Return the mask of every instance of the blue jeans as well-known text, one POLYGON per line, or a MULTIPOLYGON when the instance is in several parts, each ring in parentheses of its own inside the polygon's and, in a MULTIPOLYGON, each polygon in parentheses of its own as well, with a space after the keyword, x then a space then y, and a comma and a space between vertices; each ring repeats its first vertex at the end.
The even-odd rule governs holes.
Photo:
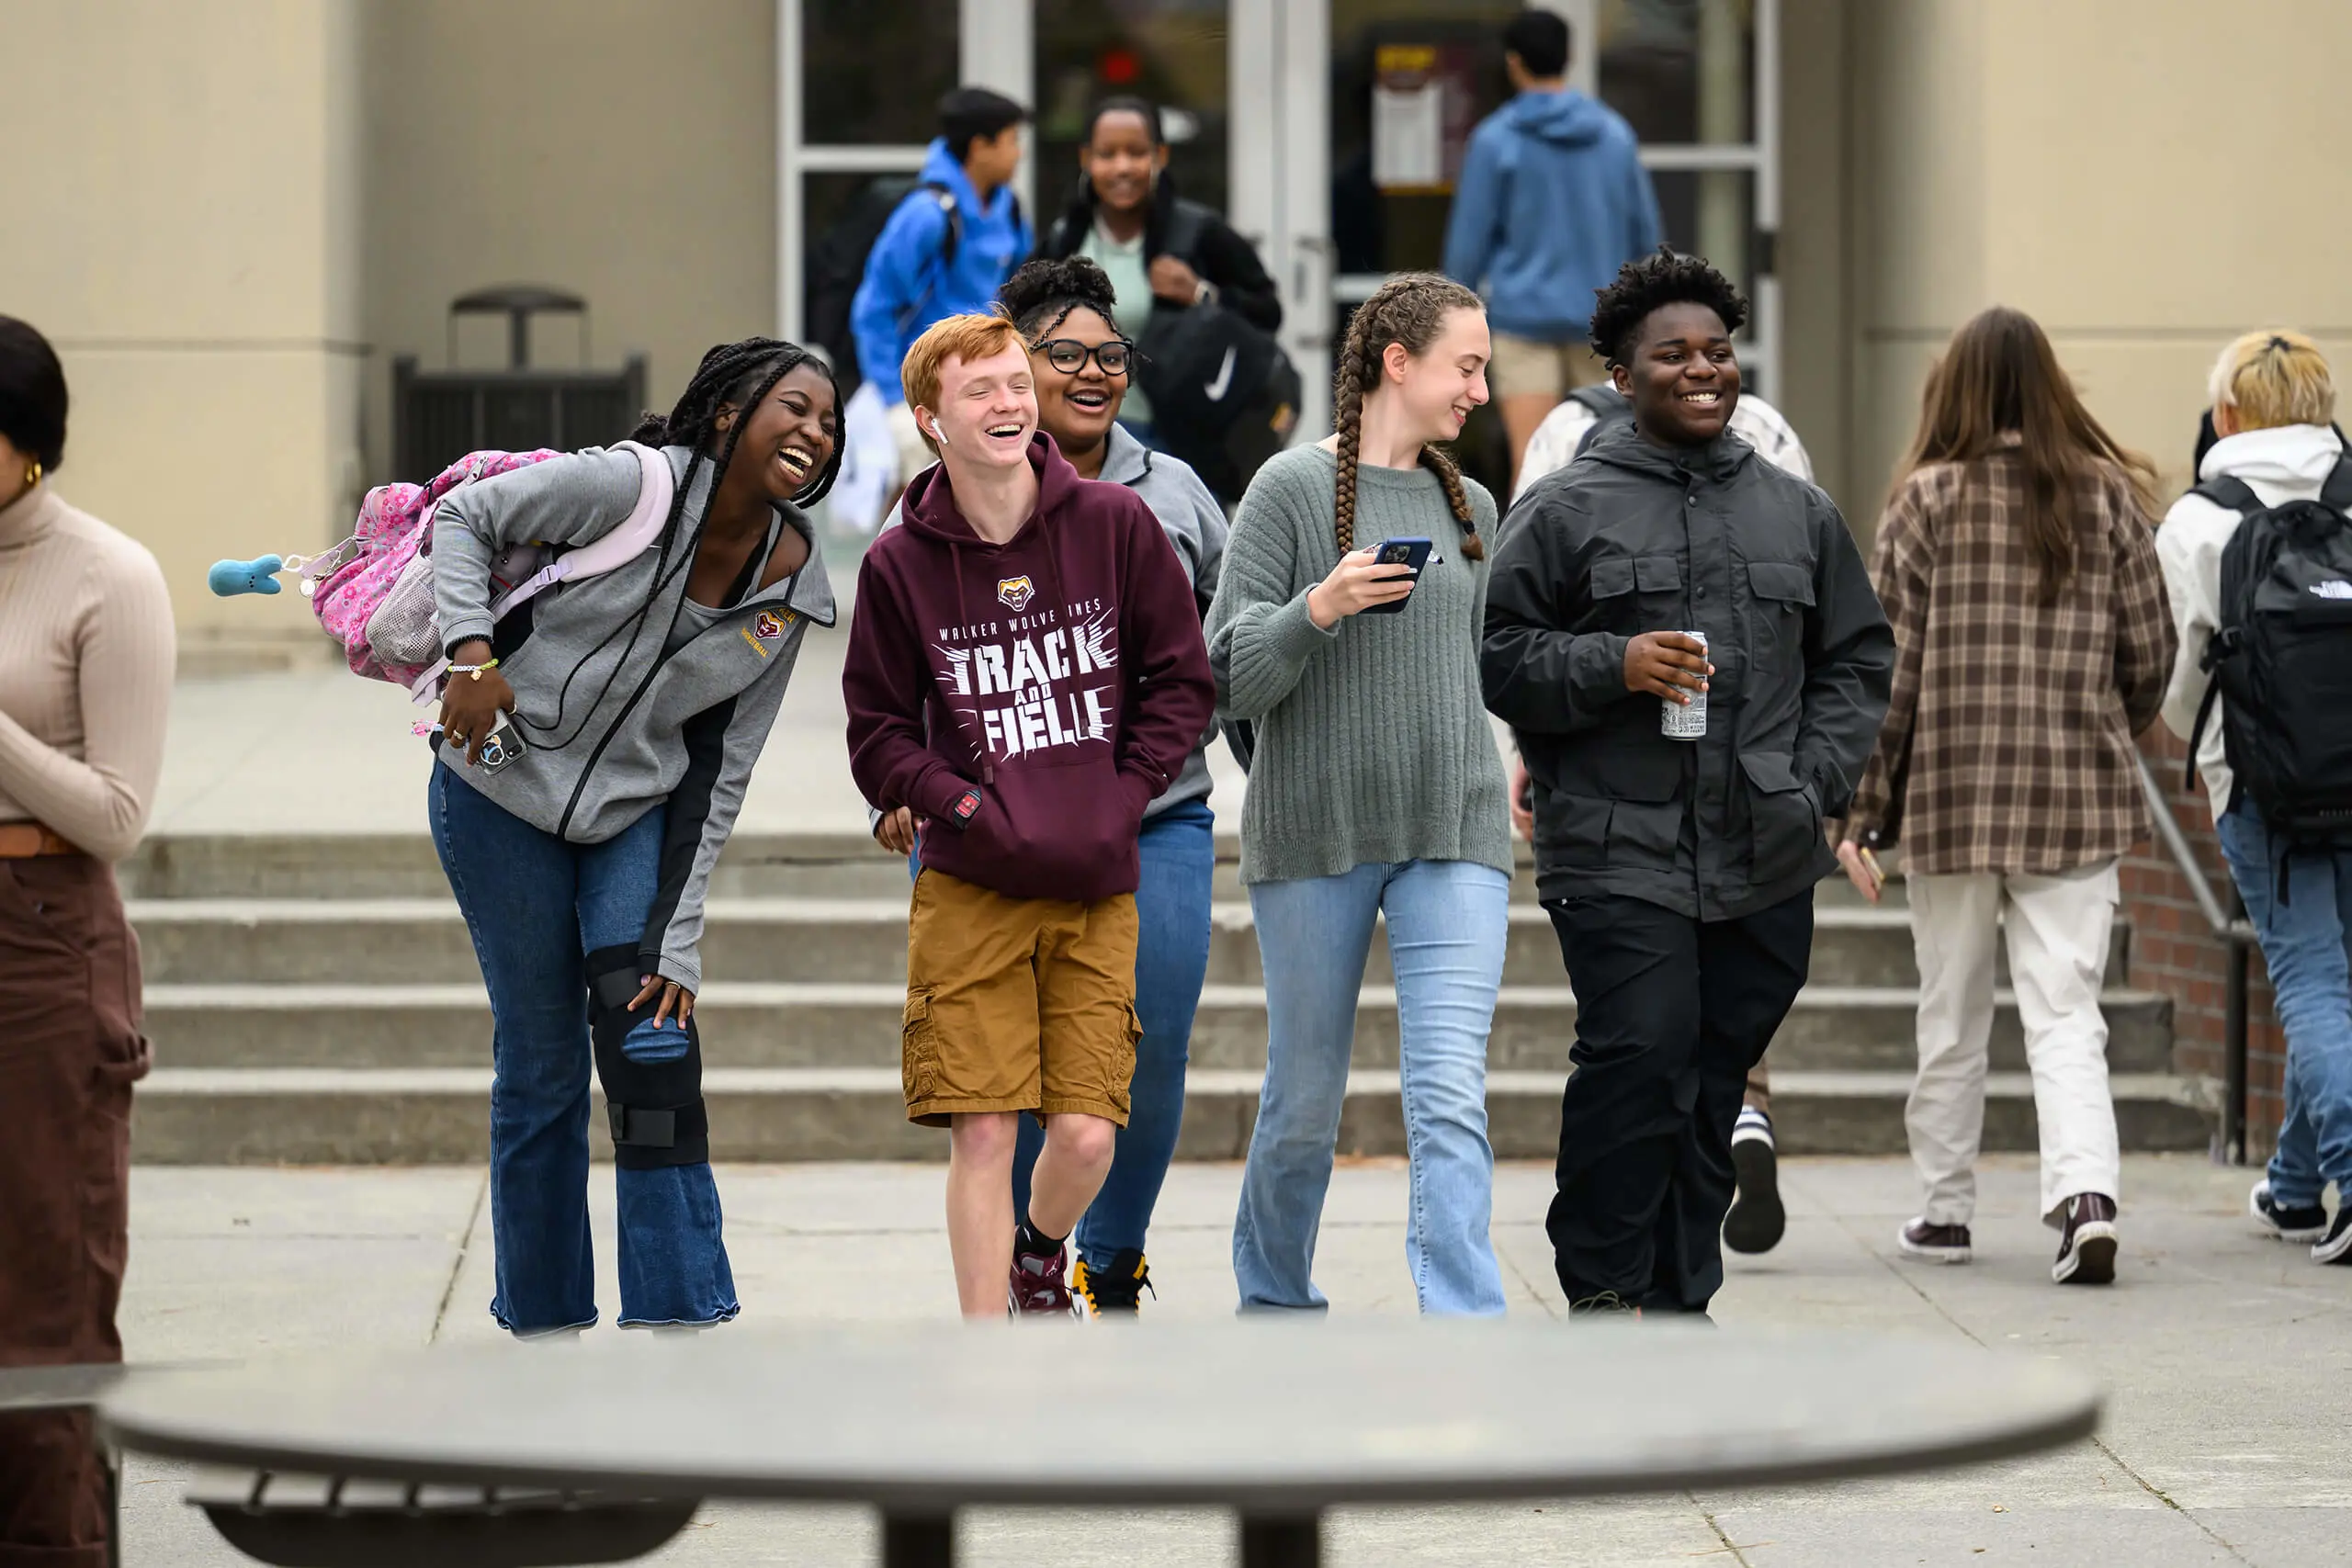
MULTIPOLYGON (((1143 1028, 1132 1084, 1130 1119, 1118 1134, 1110 1172, 1076 1231, 1077 1246, 1091 1269, 1106 1268, 1121 1249, 1144 1250, 1148 1227, 1178 1141, 1182 1118, 1189 1041, 1209 958, 1214 815, 1205 801, 1191 801, 1145 821, 1139 840, 1141 877, 1136 895, 1139 929, 1136 976, 1136 1008, 1143 1028)), ((1015 1215, 1026 1217, 1031 1173, 1045 1138, 1035 1118, 1023 1116, 1012 1172, 1015 1215)))
POLYGON ((2258 936, 2288 1047, 2284 1121, 2268 1172, 2273 1197, 2283 1206, 2317 1204, 2327 1181, 2336 1183, 2340 1201, 2352 1201, 2352 850, 2302 851, 2285 857, 2286 899, 2280 900, 2275 849, 2267 828, 2241 794, 2218 826, 2221 845, 2258 936))
POLYGON ((1241 1309, 1326 1309, 1329 1301, 1311 1280, 1312 1261, 1343 1110, 1362 981, 1376 914, 1385 911, 1399 1011, 1401 1094, 1410 1167, 1406 1258, 1424 1314, 1500 1314, 1506 1307, 1490 1235, 1493 1166, 1485 1100, 1486 1054, 1507 942, 1509 880, 1500 870, 1464 861, 1363 864, 1339 876, 1255 884, 1250 889, 1267 991, 1270 1025, 1267 1074, 1250 1148, 1232 1246, 1241 1309))
MULTIPOLYGON (((657 887, 665 812, 659 805, 613 839, 594 845, 571 844, 514 818, 436 761, 429 787, 429 816, 435 846, 471 937, 493 1010, 491 1183, 496 1288, 491 1310, 499 1324, 520 1337, 588 1325, 598 1319, 586 1193, 592 1051, 584 953, 640 939, 657 887)), ((721 1235, 722 1213, 708 1164, 616 1171, 621 1325, 705 1325, 734 1318, 740 1309, 721 1235)), ((621 1049, 636 1060, 676 1060, 687 1040, 673 1022, 655 1031, 650 1007, 621 1049)))

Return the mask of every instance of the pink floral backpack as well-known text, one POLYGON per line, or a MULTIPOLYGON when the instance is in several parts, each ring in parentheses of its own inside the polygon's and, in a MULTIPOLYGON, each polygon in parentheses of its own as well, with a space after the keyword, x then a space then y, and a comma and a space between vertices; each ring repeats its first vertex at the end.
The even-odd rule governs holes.
MULTIPOLYGON (((341 646, 353 673, 407 686, 418 703, 432 701, 447 660, 443 657, 433 589, 432 529, 443 499, 459 488, 563 455, 543 448, 528 453, 476 452, 452 465, 425 486, 395 482, 367 492, 351 536, 322 554, 217 562, 208 579, 215 594, 277 593, 277 573, 292 571, 322 628, 341 646)), ((558 582, 600 575, 629 561, 657 539, 666 525, 675 485, 668 461, 661 453, 631 441, 616 445, 637 457, 641 468, 640 492, 631 514, 618 528, 585 547, 559 553, 539 543, 507 547, 492 560, 493 620, 558 582)))

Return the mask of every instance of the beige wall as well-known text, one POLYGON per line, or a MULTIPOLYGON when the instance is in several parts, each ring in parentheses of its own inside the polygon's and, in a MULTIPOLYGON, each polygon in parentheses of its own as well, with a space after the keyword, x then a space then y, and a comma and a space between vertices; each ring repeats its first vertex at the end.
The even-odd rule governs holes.
POLYGON ((1852 501, 1879 491, 1909 434, 1927 364, 1955 325, 1984 305, 2005 302, 2038 316, 2095 412, 2120 440, 2154 457, 2170 486, 2185 485, 2206 371, 2222 343, 2252 325, 2290 324, 2312 333, 2339 362, 2352 344, 2352 307, 2336 243, 2346 226, 2335 197, 2347 188, 2335 115, 2343 62, 2352 58, 2352 5, 2332 0, 1872 0, 1849 6, 1851 248, 1856 264, 1850 412, 1855 431, 1852 501))
POLYGON ((241 0, 235 5, 162 5, 141 0, 11 5, 0 43, 12 65, 0 101, 0 146, 37 150, 38 176, 14 181, 6 243, 0 245, 0 310, 30 320, 58 344, 74 401, 60 491, 150 546, 168 577, 184 644, 198 655, 297 636, 307 619, 294 599, 216 601, 203 588, 204 570, 216 557, 310 547, 352 506, 358 478, 357 128, 353 104, 358 70, 356 0, 241 0))
POLYGON ((1847 0, 1782 0, 1781 209, 1778 256, 1781 291, 1781 385, 1770 393, 1803 439, 1819 481, 1843 504, 1850 504, 1851 434, 1846 354, 1850 330, 1849 264, 1847 0))
MULTIPOLYGON (((367 388, 369 477, 385 478, 390 458, 390 360, 414 353, 427 370, 446 367, 445 309, 450 299, 481 286, 514 282, 545 283, 585 296, 591 308, 594 360, 607 367, 638 351, 649 355, 649 395, 666 410, 711 344, 775 331, 775 0, 371 0, 366 35, 368 153, 367 388)), ((504 324, 482 319, 459 336, 459 353, 473 367, 504 364, 504 324)), ((537 333, 535 364, 576 364, 574 326, 559 319, 537 333)))

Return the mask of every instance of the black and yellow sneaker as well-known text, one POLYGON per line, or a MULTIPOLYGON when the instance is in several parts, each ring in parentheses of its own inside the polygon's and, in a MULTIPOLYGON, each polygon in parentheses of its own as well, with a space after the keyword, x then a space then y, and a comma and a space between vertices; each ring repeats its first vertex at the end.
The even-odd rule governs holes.
POLYGON ((1151 1288, 1145 1255, 1137 1249, 1124 1249, 1116 1253, 1100 1273, 1089 1267, 1082 1257, 1074 1261, 1070 1285, 1073 1293, 1083 1299, 1093 1316, 1138 1315, 1140 1293, 1151 1288))

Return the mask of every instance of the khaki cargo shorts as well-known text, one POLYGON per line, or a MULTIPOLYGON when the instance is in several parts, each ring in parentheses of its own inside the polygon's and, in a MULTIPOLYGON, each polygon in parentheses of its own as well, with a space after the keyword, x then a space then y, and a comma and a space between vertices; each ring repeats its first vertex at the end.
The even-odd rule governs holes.
POLYGON ((1559 401, 1568 391, 1605 380, 1607 372, 1601 361, 1586 342, 1545 343, 1495 331, 1491 335, 1490 380, 1497 397, 1544 395, 1559 401))
POLYGON ((1126 1124, 1140 1025, 1134 1007, 1138 919, 1131 894, 1091 903, 1012 898, 925 867, 917 878, 910 906, 908 990, 902 1038, 902 1077, 910 1121, 945 1127, 956 1113, 1031 1111, 1042 1119, 1059 1113, 1083 1113, 1126 1124))

